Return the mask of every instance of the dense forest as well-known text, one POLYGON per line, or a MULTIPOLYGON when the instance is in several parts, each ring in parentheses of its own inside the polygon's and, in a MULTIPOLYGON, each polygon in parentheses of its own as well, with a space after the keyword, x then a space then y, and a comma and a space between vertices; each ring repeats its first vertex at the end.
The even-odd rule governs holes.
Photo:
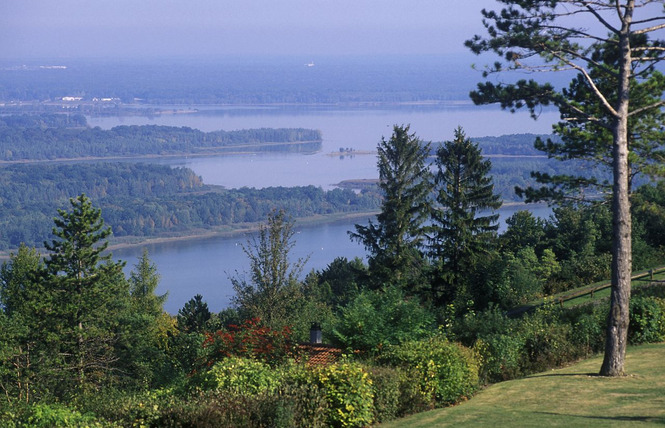
POLYGON ((54 114, 37 116, 25 115, 4 117, 0 118, 0 160, 13 161, 67 159, 94 157, 137 157, 144 156, 214 154, 233 152, 280 151, 293 152, 314 152, 321 148, 321 135, 319 131, 302 129, 252 129, 248 130, 204 132, 186 127, 175 127, 148 125, 142 126, 120 126, 107 130, 86 127, 85 117, 79 115, 54 114))
POLYGON ((12 184, 0 187, 0 249, 17 248, 21 243, 40 247, 45 238, 50 235, 52 217, 56 209, 66 207, 70 198, 83 193, 94 199, 103 210, 104 219, 112 226, 115 237, 133 236, 150 237, 199 232, 221 227, 262 221, 271 210, 278 208, 287 210, 296 218, 337 213, 367 212, 378 208, 379 195, 372 192, 357 193, 351 190, 335 189, 327 192, 315 186, 290 187, 224 189, 206 185, 189 169, 142 163, 121 162, 117 163, 88 163, 45 165, 16 165, 0 168, 0 182, 12 184))

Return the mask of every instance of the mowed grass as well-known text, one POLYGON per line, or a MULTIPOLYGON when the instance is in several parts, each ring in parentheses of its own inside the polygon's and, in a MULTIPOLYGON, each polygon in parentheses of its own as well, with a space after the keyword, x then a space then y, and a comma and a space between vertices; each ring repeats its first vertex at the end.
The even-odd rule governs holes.
POLYGON ((603 357, 591 358, 562 369, 558 369, 516 380, 495 384, 481 391, 468 401, 452 407, 430 411, 380 425, 380 428, 453 427, 600 427, 665 426, 665 342, 628 348, 626 366, 629 375, 618 378, 608 378, 597 376, 603 357))

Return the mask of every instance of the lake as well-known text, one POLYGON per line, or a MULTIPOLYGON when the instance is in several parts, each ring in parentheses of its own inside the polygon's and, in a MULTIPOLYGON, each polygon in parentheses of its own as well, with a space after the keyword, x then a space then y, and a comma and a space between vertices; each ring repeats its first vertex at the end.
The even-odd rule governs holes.
MULTIPOLYGON (((203 178, 205 183, 230 187, 253 187, 315 185, 328 189, 344 179, 377 178, 376 159, 374 155, 330 156, 341 147, 364 151, 374 151, 381 137, 390 138, 394 124, 410 124, 412 133, 429 142, 452 139, 455 128, 461 125, 469 137, 521 133, 550 133, 552 124, 558 117, 555 112, 544 112, 538 121, 531 120, 527 114, 510 114, 491 107, 472 107, 461 103, 442 107, 406 107, 386 109, 343 109, 312 107, 238 108, 212 109, 200 107, 198 113, 144 117, 138 116, 116 117, 88 117, 89 124, 107 129, 119 125, 135 125, 150 124, 193 127, 205 131, 256 128, 302 127, 322 130, 323 139, 321 152, 309 155, 272 153, 257 155, 241 155, 214 157, 162 159, 159 163, 190 168, 203 178)), ((196 294, 202 294, 212 311, 218 311, 228 306, 233 293, 229 276, 241 275, 249 267, 241 246, 248 239, 245 235, 231 237, 200 239, 147 245, 151 260, 157 265, 161 278, 158 293, 170 292, 165 308, 168 312, 174 313, 196 294)), ((324 268, 337 257, 365 257, 364 247, 348 238, 347 231, 352 230, 355 223, 366 223, 367 219, 362 219, 307 227, 296 226, 296 245, 292 253, 294 259, 310 256, 304 272, 324 268)), ((114 257, 127 261, 129 272, 145 247, 134 247, 114 251, 114 257)), ((506 207, 500 211, 503 220, 522 207, 506 207)), ((550 211, 546 206, 530 207, 538 215, 546 217, 550 211)))

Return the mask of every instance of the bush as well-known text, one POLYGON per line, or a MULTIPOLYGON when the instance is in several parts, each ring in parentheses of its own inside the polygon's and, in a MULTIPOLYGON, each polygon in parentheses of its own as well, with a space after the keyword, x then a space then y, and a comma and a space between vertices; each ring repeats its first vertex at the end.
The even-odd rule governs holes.
POLYGON ((147 426, 158 428, 181 427, 217 427, 240 428, 264 428, 273 427, 277 411, 277 403, 273 394, 240 395, 235 394, 225 391, 206 391, 175 402, 161 413, 160 418, 153 424, 147 426))
POLYGON ((392 365, 415 370, 416 376, 414 380, 419 386, 423 397, 439 404, 453 404, 473 395, 478 386, 478 362, 477 357, 472 350, 461 345, 439 337, 434 337, 426 340, 408 342, 400 345, 390 347, 381 357, 382 360, 392 365))
POLYGON ((154 427, 161 426, 159 422, 164 411, 179 402, 170 390, 156 390, 133 393, 129 393, 112 390, 99 391, 95 393, 89 393, 78 398, 79 407, 98 416, 111 423, 120 426, 154 427))
POLYGON ((358 363, 343 362, 327 366, 314 368, 309 375, 313 384, 323 389, 329 407, 326 424, 332 427, 363 427, 372 423, 374 414, 372 381, 365 370, 358 363))
POLYGON ((517 378, 522 372, 520 361, 524 346, 524 342, 522 338, 516 335, 502 334, 491 334, 477 340, 474 346, 474 349, 479 357, 480 364, 479 373, 479 380, 483 383, 495 382, 517 378))
POLYGON ((236 394, 249 395, 254 395, 262 393, 270 393, 276 390, 280 382, 280 375, 279 371, 271 368, 268 364, 247 358, 231 357, 217 363, 202 376, 201 386, 205 389, 211 390, 212 389, 236 394))
POLYGON ((570 340, 580 350, 580 354, 586 357, 590 354, 601 352, 604 346, 607 320, 607 300, 603 300, 602 302, 583 305, 565 311, 564 318, 572 327, 570 340))
POLYGON ((326 396, 325 390, 316 384, 310 383, 286 383, 281 386, 278 394, 276 398, 277 403, 274 427, 293 428, 323 428, 327 427, 327 417, 330 408, 326 396))
POLYGON ((583 355, 582 350, 575 346, 570 340, 572 328, 570 324, 561 322, 560 311, 552 304, 548 304, 539 309, 533 314, 525 315, 519 326, 519 334, 524 343, 520 365, 524 374, 537 372, 560 366, 565 363, 576 359, 583 355))
POLYGON ((374 390, 374 417, 376 422, 384 422, 408 415, 431 409, 433 404, 430 396, 426 397, 421 393, 419 385, 412 380, 417 377, 416 371, 399 367, 376 366, 368 369, 374 390))
POLYGON ((380 351, 383 346, 399 344, 405 341, 424 338, 432 334, 435 317, 425 309, 414 299, 406 299, 403 292, 398 286, 390 286, 380 290, 367 290, 362 292, 352 301, 341 310, 339 321, 333 331, 334 338, 337 344, 343 348, 374 353, 380 351))
POLYGON ((222 330, 212 333, 206 333, 206 337, 202 345, 206 352, 206 365, 211 366, 215 363, 229 357, 239 357, 252 358, 274 364, 284 361, 291 351, 291 331, 289 327, 284 327, 280 330, 273 329, 262 324, 261 319, 256 318, 244 321, 242 325, 229 325, 227 329, 222 330))
POLYGON ((14 416, 13 421, 3 421, 3 426, 8 427, 54 428, 60 427, 65 428, 82 428, 86 427, 95 428, 110 427, 114 425, 104 424, 96 419, 94 415, 84 414, 60 404, 32 404, 21 408, 14 416))
POLYGON ((401 370, 390 367, 382 367, 378 366, 369 368, 368 370, 372 383, 374 398, 374 420, 377 422, 385 422, 394 419, 399 416, 400 410, 400 387, 405 380, 401 370))
POLYGON ((643 297, 633 297, 630 302, 630 316, 629 335, 628 339, 631 344, 658 342, 665 340, 665 300, 653 297, 643 297))

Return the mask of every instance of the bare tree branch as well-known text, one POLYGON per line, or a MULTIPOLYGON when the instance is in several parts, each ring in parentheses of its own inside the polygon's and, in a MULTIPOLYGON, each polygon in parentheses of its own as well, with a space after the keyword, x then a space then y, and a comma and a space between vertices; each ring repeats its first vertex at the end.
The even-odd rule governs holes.
MULTIPOLYGON (((660 25, 649 27, 644 29, 638 30, 633 31, 633 34, 643 34, 653 32, 665 28, 665 24, 660 24, 660 25)), ((659 19, 665 19, 665 17, 663 17, 659 19)))

